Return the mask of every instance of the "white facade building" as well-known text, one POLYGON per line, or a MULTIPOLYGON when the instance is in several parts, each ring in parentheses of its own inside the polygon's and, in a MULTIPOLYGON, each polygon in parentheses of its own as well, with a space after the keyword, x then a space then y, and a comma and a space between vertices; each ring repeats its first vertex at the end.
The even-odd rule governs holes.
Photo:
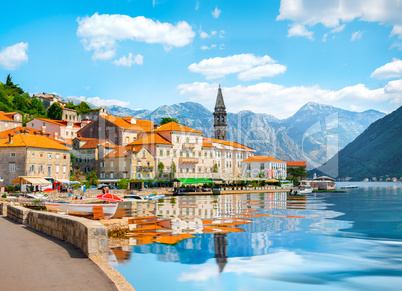
POLYGON ((242 176, 246 178, 253 178, 259 175, 259 173, 263 173, 265 178, 286 179, 287 175, 287 162, 283 161, 267 156, 261 156, 255 155, 248 158, 242 162, 242 176))

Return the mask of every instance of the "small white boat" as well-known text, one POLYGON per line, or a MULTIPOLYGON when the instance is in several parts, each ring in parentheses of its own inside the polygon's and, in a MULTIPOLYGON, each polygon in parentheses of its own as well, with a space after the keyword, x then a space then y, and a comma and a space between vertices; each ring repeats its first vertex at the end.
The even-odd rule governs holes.
POLYGON ((144 197, 145 199, 150 200, 157 200, 162 199, 166 196, 162 194, 161 195, 151 194, 149 195, 144 197))
POLYGON ((45 203, 46 207, 49 212, 64 213, 70 215, 96 219, 99 218, 107 219, 111 217, 116 213, 117 208, 117 204, 78 204, 63 202, 56 202, 54 203, 45 203))
POLYGON ((131 195, 125 195, 124 198, 126 199, 141 200, 145 200, 145 198, 141 196, 137 195, 129 194, 131 195))
POLYGON ((312 187, 308 187, 302 186, 290 192, 291 195, 302 195, 311 194, 313 192, 313 188, 312 187))
POLYGON ((47 202, 45 203, 47 211, 55 213, 67 213, 69 203, 67 202, 47 202))
POLYGON ((339 188, 344 189, 352 189, 361 188, 359 186, 355 185, 345 185, 347 186, 342 186, 339 188))
POLYGON ((116 212, 117 208, 117 203, 115 204, 73 204, 69 203, 67 214, 77 216, 97 219, 97 217, 105 219, 111 218, 116 212))

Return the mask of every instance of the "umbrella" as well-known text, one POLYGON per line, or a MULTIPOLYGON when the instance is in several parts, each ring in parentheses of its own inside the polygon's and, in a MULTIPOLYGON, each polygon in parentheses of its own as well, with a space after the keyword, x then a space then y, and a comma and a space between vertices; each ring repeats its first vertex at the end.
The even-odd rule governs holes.
POLYGON ((49 188, 43 190, 40 192, 51 192, 56 191, 56 190, 49 188))
POLYGON ((102 194, 97 196, 98 199, 106 201, 113 202, 123 201, 122 199, 117 196, 113 194, 108 193, 106 194, 102 194))

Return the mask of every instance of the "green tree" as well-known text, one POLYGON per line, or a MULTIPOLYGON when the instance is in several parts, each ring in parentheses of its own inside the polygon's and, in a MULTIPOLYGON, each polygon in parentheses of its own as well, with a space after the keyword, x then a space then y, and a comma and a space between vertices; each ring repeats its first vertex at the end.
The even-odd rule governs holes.
POLYGON ((97 172, 98 171, 94 170, 92 171, 85 176, 87 184, 87 185, 91 186, 92 185, 97 186, 98 184, 98 178, 96 174, 97 172))
POLYGON ((218 173, 219 169, 218 170, 218 165, 216 164, 214 164, 212 168, 212 173, 218 173))
POLYGON ((178 119, 176 118, 166 117, 162 117, 161 122, 160 120, 160 125, 161 125, 171 122, 179 123, 178 119))
POLYGON ((30 102, 29 97, 27 98, 26 96, 22 95, 16 95, 13 99, 13 104, 15 109, 19 111, 21 111, 25 113, 28 112, 30 102))
POLYGON ((13 106, 3 87, 4 86, 0 86, 0 110, 3 111, 8 112, 12 110, 13 106))
POLYGON ((24 91, 22 88, 18 87, 18 84, 14 84, 12 81, 12 78, 10 74, 8 74, 4 87, 7 91, 7 95, 10 95, 15 96, 20 95, 24 93, 24 91))
POLYGON ((33 98, 30 103, 30 108, 29 113, 32 115, 36 116, 40 116, 45 117, 46 115, 46 111, 45 111, 43 103, 37 98, 33 98))
POLYGON ((171 167, 171 175, 172 177, 170 178, 174 179, 175 177, 175 173, 176 175, 177 170, 176 166, 174 162, 172 162, 171 167))
POLYGON ((79 115, 87 113, 91 111, 91 110, 90 106, 86 103, 84 102, 82 102, 76 106, 75 109, 79 115))
POLYGON ((258 173, 256 177, 259 178, 266 178, 266 177, 265 173, 261 171, 261 172, 258 173))
POLYGON ((309 174, 307 172, 306 167, 299 167, 295 168, 287 168, 287 172, 288 176, 300 178, 302 179, 309 176, 309 174))
POLYGON ((66 104, 65 107, 66 108, 75 110, 76 109, 76 105, 75 105, 71 102, 70 102, 66 104))
POLYGON ((63 113, 63 109, 58 102, 54 102, 49 108, 47 111, 47 114, 50 119, 59 120, 63 119, 62 118, 63 113))
POLYGON ((117 181, 117 186, 118 184, 119 189, 127 189, 128 187, 129 180, 128 182, 128 180, 123 178, 124 179, 121 179, 117 181))
POLYGON ((158 171, 158 175, 159 177, 162 176, 162 175, 164 171, 164 164, 161 162, 159 162, 157 166, 158 171))

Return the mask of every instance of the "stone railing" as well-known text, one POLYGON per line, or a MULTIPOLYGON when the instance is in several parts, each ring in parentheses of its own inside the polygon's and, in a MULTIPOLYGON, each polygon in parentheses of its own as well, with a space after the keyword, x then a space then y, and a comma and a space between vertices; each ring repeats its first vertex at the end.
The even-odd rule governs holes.
POLYGON ((9 203, 5 201, 0 201, 0 215, 2 215, 6 216, 7 214, 7 206, 9 203))
POLYGON ((19 206, 7 205, 7 217, 18 222, 49 235, 68 242, 78 247, 89 257, 98 255, 105 256, 108 254, 108 243, 107 228, 98 222, 89 220, 84 218, 68 216, 53 213, 30 210, 30 209, 19 206))

